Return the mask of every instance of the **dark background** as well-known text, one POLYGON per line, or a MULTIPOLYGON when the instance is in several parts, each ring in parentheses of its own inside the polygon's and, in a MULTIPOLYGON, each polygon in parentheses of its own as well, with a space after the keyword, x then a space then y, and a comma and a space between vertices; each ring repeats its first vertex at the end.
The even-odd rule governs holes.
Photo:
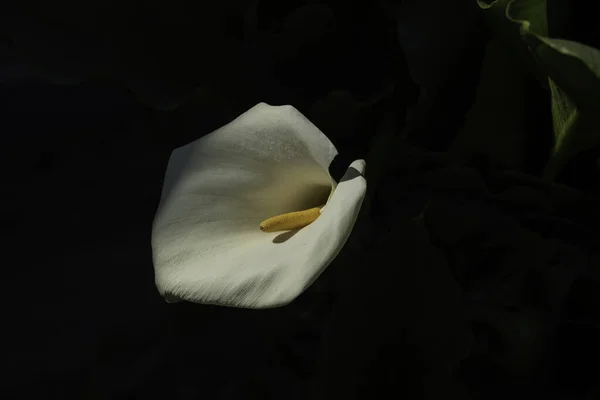
MULTIPOLYGON (((599 398, 600 254, 597 247, 600 206, 594 149, 569 165, 557 184, 543 183, 535 176, 541 169, 548 144, 520 143, 528 156, 519 170, 509 170, 476 151, 461 159, 449 153, 475 99, 488 34, 475 6, 450 2, 279 2, 260 0, 201 5, 119 2, 22 2, 3 6, 0 29, 0 143, 2 170, 2 230, 5 366, 3 398, 82 399, 168 399, 443 398, 501 399, 513 395, 575 400, 599 398), (188 304, 166 304, 154 288, 149 234, 170 151, 213 130, 259 102, 295 105, 331 138, 346 161, 363 155, 379 131, 389 129, 398 135, 397 149, 373 198, 369 246, 340 258, 297 302, 279 309, 254 311, 188 304)), ((545 93, 532 84, 524 91, 529 98, 541 100, 534 130, 551 129, 545 93)), ((591 43, 600 38, 594 31, 571 31, 573 38, 591 43)), ((574 8, 573 22, 587 17, 574 8)))

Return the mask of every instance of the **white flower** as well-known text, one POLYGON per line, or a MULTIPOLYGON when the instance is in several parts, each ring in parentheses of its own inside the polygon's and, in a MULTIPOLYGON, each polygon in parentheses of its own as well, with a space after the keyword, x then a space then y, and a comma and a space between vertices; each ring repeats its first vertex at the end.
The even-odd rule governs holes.
POLYGON ((330 176, 328 168, 338 151, 328 138, 296 109, 290 106, 271 106, 261 102, 225 126, 187 145, 173 151, 167 168, 161 200, 153 223, 152 244, 156 284, 159 291, 168 301, 186 300, 191 302, 247 308, 267 308, 285 305, 292 301, 310 286, 339 253, 351 233, 366 192, 365 164, 363 160, 354 161, 338 185, 330 176), (264 232, 258 227, 263 220, 282 214, 325 205, 319 217, 306 227, 286 232, 264 232))

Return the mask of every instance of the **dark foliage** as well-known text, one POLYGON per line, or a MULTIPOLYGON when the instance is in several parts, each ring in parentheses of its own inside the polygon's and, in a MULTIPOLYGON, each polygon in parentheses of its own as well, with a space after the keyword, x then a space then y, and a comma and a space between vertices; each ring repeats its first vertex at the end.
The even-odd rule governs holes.
MULTIPOLYGON (((445 398, 491 399, 521 396, 552 399, 591 399, 599 396, 600 356, 600 212, 598 150, 593 148, 569 162, 554 184, 538 180, 549 149, 548 94, 533 84, 523 89, 535 115, 547 118, 542 122, 524 121, 534 138, 522 142, 526 159, 520 171, 503 169, 496 161, 476 152, 465 158, 454 157, 450 150, 475 100, 489 35, 475 6, 433 1, 225 1, 210 3, 27 1, 0 5, 0 67, 3 271, 7 375, 2 398, 75 399, 314 399, 445 398), (259 101, 296 106, 328 135, 341 152, 340 169, 355 157, 364 157, 381 129, 393 129, 394 147, 360 227, 371 233, 360 237, 297 302, 279 309, 254 311, 185 304, 166 304, 154 289, 150 243, 151 222, 158 203, 164 170, 171 150, 217 128, 259 101)), ((569 23, 560 27, 565 36, 600 48, 598 30, 582 6, 572 6, 569 23)))

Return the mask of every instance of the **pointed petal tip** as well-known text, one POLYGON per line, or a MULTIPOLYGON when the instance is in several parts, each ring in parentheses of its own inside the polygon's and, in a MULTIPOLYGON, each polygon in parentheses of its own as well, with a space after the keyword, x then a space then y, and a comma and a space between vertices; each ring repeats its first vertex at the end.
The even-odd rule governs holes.
POLYGON ((361 159, 359 159, 354 161, 350 164, 349 168, 353 168, 357 170, 360 174, 364 176, 365 174, 366 168, 366 164, 365 160, 361 159))

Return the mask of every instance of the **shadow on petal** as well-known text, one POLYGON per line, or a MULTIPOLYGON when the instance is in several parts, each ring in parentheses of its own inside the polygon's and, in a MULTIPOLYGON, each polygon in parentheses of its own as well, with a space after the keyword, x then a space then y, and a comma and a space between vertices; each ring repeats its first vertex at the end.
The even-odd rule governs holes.
POLYGON ((272 242, 277 244, 286 242, 288 240, 296 234, 300 229, 294 229, 280 234, 274 238, 272 242))
POLYGON ((351 180, 359 176, 363 176, 362 175, 358 170, 353 167, 349 167, 344 175, 341 179, 339 183, 340 183, 351 180))

